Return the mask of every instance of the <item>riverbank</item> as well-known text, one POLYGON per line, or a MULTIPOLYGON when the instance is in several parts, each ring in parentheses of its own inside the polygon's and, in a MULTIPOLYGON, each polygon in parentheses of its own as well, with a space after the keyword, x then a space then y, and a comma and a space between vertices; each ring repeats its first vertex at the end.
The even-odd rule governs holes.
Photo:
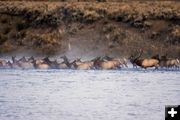
POLYGON ((162 2, 136 2, 138 1, 130 2, 107 2, 103 3, 91 2, 73 2, 69 3, 65 2, 17 2, 10 2, 0 1, 0 26, 2 26, 0 29, 0 55, 26 54, 31 55, 52 55, 65 54, 71 56, 81 56, 79 57, 108 55, 115 56, 129 56, 139 49, 144 49, 144 56, 150 56, 157 53, 162 54, 167 54, 171 57, 180 57, 180 11, 178 8, 180 7, 180 3, 175 1, 171 2, 170 1, 162 2))

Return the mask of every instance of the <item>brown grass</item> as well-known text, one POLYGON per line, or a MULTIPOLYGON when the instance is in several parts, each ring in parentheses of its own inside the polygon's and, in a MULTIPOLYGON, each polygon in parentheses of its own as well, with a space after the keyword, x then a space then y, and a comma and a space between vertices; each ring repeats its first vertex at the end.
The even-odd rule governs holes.
POLYGON ((0 30, 2 40, 0 47, 2 48, 0 51, 12 51, 21 47, 33 50, 43 54, 55 54, 68 49, 68 45, 67 42, 70 41, 77 46, 82 43, 82 48, 77 48, 83 51, 93 51, 93 48, 103 47, 104 53, 102 54, 108 53, 128 56, 136 49, 144 48, 146 55, 151 55, 158 52, 163 54, 167 52, 173 56, 180 56, 180 48, 178 47, 180 43, 180 31, 179 27, 180 13, 180 3, 173 1, 157 2, 159 1, 135 1, 127 2, 123 0, 124 2, 48 2, 44 2, 40 1, 34 2, 27 1, 23 2, 18 1, 14 2, 0 2, 0 25, 3 26, 0 30), (13 47, 9 47, 8 50, 3 50, 5 45, 6 47, 12 43, 13 43, 13 47), (89 36, 88 34, 92 34, 94 36, 89 36))

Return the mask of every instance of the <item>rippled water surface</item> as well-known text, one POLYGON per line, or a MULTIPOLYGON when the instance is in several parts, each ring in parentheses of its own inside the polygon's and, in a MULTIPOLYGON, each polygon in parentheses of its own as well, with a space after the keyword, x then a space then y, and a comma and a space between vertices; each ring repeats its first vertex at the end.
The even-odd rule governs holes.
POLYGON ((169 105, 180 104, 180 71, 154 71, 150 70, 146 71, 138 70, 129 70, 95 71, 94 70, 88 71, 64 70, 0 70, 0 120, 164 120, 164 113, 165 105, 169 105))

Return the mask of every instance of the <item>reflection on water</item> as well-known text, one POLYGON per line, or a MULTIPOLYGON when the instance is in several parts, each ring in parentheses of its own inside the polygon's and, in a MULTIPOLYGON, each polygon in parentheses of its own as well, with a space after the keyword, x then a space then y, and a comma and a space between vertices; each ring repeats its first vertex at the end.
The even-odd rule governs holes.
POLYGON ((3 120, 133 120, 131 119, 140 120, 164 120, 164 109, 165 105, 180 104, 180 71, 141 71, 128 70, 114 71, 116 70, 108 71, 93 71, 57 70, 0 70, 0 119, 3 120))

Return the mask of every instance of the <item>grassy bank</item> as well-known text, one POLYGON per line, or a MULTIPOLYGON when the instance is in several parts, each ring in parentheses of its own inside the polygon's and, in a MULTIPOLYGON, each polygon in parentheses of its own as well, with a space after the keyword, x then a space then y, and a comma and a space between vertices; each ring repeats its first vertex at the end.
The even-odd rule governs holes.
POLYGON ((171 2, 170 1, 166 2, 136 2, 138 1, 130 2, 69 2, 71 3, 63 2, 10 2, 0 1, 0 26, 2 26, 0 29, 0 55, 26 52, 35 54, 52 55, 65 53, 70 55, 85 56, 93 56, 109 54, 116 56, 128 56, 140 48, 144 49, 144 54, 148 56, 158 53, 163 54, 167 54, 173 57, 180 57, 180 8, 180 3, 175 1, 171 2))

